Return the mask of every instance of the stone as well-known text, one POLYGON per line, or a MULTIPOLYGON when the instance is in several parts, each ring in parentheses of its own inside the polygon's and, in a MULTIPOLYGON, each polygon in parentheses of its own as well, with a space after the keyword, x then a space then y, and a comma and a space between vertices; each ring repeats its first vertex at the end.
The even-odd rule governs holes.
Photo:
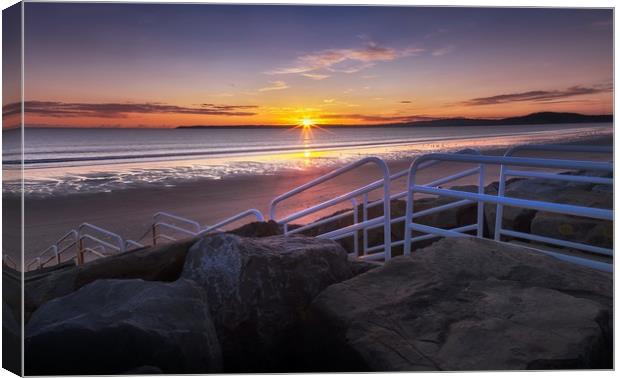
POLYGON ((349 265, 354 276, 364 273, 368 271, 382 266, 381 262, 373 261, 366 261, 355 258, 349 258, 349 265))
POLYGON ((227 232, 236 235, 246 237, 262 237, 279 235, 283 234, 282 226, 276 222, 272 220, 265 222, 252 222, 244 225, 234 230, 227 232))
POLYGON ((276 236, 261 238, 245 238, 228 234, 216 234, 202 239, 190 248, 181 278, 195 280, 206 294, 218 336, 222 346, 225 372, 281 372, 295 369, 296 350, 300 348, 298 335, 310 303, 320 292, 330 285, 350 278, 352 274, 345 250, 336 242, 299 236, 276 236))
POLYGON ((394 258, 381 267, 329 287, 313 301, 307 323, 305 338, 307 366, 315 371, 402 371, 425 370, 492 370, 612 368, 612 321, 613 284, 611 275, 558 260, 523 247, 474 238, 446 238, 406 256, 394 258))
POLYGON ((594 246, 613 249, 613 223, 610 221, 545 212, 538 212, 532 221, 531 230, 533 234, 563 240, 589 244, 594 246))
POLYGON ((83 265, 51 271, 45 274, 37 274, 26 278, 24 294, 25 298, 25 317, 27 321, 32 313, 42 304, 48 301, 71 293, 85 285, 99 279, 128 279, 137 278, 152 281, 161 281, 170 282, 175 280, 180 276, 187 252, 195 240, 190 239, 181 241, 134 250, 111 256, 91 261, 83 265))
POLYGON ((31 375, 104 375, 119 374, 144 366, 153 366, 168 374, 201 374, 221 372, 221 352, 204 293, 191 281, 181 280, 171 283, 145 281, 140 279, 116 280, 118 279, 95 281, 66 296, 54 299, 42 305, 32 316, 26 328, 25 347, 26 358, 25 362, 26 374, 31 375))
MULTIPOLYGON (((536 200, 571 205, 584 206, 609 209, 613 209, 613 190, 605 190, 605 186, 596 186, 586 183, 575 183, 544 179, 528 179, 524 180, 508 181, 506 187, 506 196, 516 198, 536 200)), ((528 233, 533 232, 532 223, 539 212, 535 210, 504 206, 502 228, 528 233)), ((497 204, 487 204, 484 209, 489 238, 494 236, 496 212, 497 204)), ((487 187, 487 194, 497 195, 497 184, 487 187)), ((564 172, 564 174, 576 174, 576 172, 564 172)))

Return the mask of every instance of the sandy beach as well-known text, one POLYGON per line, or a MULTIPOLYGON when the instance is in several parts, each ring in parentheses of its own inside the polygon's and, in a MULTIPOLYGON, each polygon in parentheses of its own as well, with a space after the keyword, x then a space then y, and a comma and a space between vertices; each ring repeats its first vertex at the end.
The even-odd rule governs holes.
MULTIPOLYGON (((125 238, 138 239, 149 230, 153 214, 159 211, 166 211, 198 221, 203 225, 212 224, 249 208, 257 208, 267 217, 269 204, 274 197, 325 173, 327 169, 315 169, 301 172, 259 176, 241 176, 215 180, 198 180, 180 184, 173 187, 155 187, 135 188, 103 193, 76 194, 43 198, 25 197, 25 252, 26 260, 36 255, 68 230, 84 222, 88 222, 120 234, 125 238)), ((277 215, 281 216, 316 204, 360 186, 370 183, 380 178, 380 174, 376 168, 369 165, 335 179, 282 204, 277 215)), ((420 182, 426 182, 466 167, 444 164, 419 174, 420 182)), ((570 154, 556 155, 538 152, 536 156, 594 160, 604 160, 610 158, 602 154, 570 154)), ((19 198, 8 197, 4 199, 4 215, 13 219, 19 216, 19 198)), ((18 242, 18 230, 5 229, 5 250, 13 250, 18 242)), ((390 171, 394 173, 409 167, 412 159, 389 161, 390 171)), ((575 143, 586 144, 612 145, 612 137, 599 137, 592 139, 586 139, 575 143)), ((498 168, 494 167, 487 171, 487 184, 497 179, 498 168)), ((392 193, 404 190, 404 179, 399 179, 392 187, 392 193)), ((474 183, 477 178, 472 177, 452 183, 453 185, 474 183)), ((489 155, 503 154, 504 150, 489 150, 482 153, 489 155)), ((325 214, 337 211, 339 207, 327 209, 325 214)), ((149 243, 148 236, 141 241, 149 243)), ((345 202, 340 208, 348 206, 345 202)))

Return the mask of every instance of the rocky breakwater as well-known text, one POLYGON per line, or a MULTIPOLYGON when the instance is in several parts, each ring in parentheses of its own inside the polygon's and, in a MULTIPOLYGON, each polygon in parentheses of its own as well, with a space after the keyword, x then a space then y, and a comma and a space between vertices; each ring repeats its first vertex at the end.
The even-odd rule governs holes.
POLYGON ((25 334, 26 374, 114 374, 138 372, 151 373, 203 373, 249 371, 282 371, 295 370, 296 359, 300 356, 298 340, 311 301, 328 286, 350 278, 359 267, 349 261, 345 250, 335 242, 299 236, 295 237, 273 236, 262 238, 249 238, 228 234, 217 234, 211 236, 123 254, 39 277, 35 286, 26 287, 28 306, 32 313, 27 322, 25 334), (102 263, 110 270, 101 270, 102 263))
POLYGON ((392 259, 382 267, 329 287, 313 301, 306 343, 311 350, 324 352, 322 356, 314 355, 316 370, 331 371, 495 370, 611 368, 613 352, 612 339, 612 277, 608 274, 569 264, 524 248, 481 239, 452 238, 442 240, 407 257, 403 256, 392 259))

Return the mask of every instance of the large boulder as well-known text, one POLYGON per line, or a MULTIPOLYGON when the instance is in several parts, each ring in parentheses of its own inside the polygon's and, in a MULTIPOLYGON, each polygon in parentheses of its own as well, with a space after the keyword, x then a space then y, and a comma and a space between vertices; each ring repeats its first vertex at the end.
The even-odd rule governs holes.
POLYGON ((180 276, 187 252, 195 240, 189 239, 172 243, 130 251, 89 262, 83 265, 54 270, 42 274, 34 272, 26 276, 24 293, 25 303, 25 317, 27 321, 31 314, 42 304, 52 299, 69 294, 90 283, 100 279, 132 279, 136 278, 151 281, 161 281, 170 282, 175 280, 180 276))
POLYGON ((381 267, 327 288, 313 301, 305 341, 309 366, 318 371, 400 371, 423 370, 507 370, 561 368, 612 368, 612 277, 608 274, 566 263, 522 247, 482 239, 449 237, 410 255, 394 258, 381 267))
MULTIPOLYGON (((613 208, 613 189, 608 185, 597 185, 586 183, 541 179, 520 179, 507 181, 505 193, 508 197, 543 201, 571 205, 584 206, 609 209, 613 208)), ((538 233, 533 229, 535 217, 538 217, 539 212, 535 210, 504 206, 502 228, 528 233, 538 233)), ((497 205, 488 203, 485 207, 485 215, 487 227, 490 236, 494 236, 496 212, 497 205)), ((497 195, 497 182, 485 188, 487 194, 497 195)), ((563 174, 573 175, 578 172, 564 172, 563 174)), ((587 238, 576 240, 585 243, 587 238)), ((590 175, 597 176, 590 171, 590 175)), ((549 236, 543 233, 542 236, 549 236)))
POLYGON ((569 241, 577 242, 610 249, 613 248, 613 223, 610 221, 545 212, 538 212, 532 221, 531 230, 533 234, 569 241))
POLYGON ((263 237, 279 235, 283 234, 282 226, 273 220, 262 222, 253 222, 246 224, 228 232, 229 233, 245 237, 263 237))
POLYGON ((81 375, 118 374, 145 366, 155 367, 165 373, 174 374, 190 373, 201 374, 221 371, 221 352, 204 294, 192 281, 180 280, 173 283, 151 282, 138 279, 125 280, 98 280, 69 295, 46 302, 33 314, 26 329, 25 348, 25 367, 27 375, 77 374, 81 375))
POLYGON ((197 282, 206 294, 218 336, 222 346, 225 371, 230 372, 270 372, 295 370, 296 351, 301 347, 298 336, 310 302, 323 290, 330 285, 350 278, 352 274, 347 258, 347 253, 340 245, 332 241, 298 236, 277 236, 262 238, 245 238, 228 234, 218 234, 203 238, 192 247, 187 257, 182 277, 197 282))

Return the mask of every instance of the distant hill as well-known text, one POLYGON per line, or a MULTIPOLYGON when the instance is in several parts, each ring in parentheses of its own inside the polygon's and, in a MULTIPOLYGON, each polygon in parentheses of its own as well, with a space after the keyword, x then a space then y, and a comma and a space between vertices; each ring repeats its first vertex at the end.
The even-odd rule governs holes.
MULTIPOLYGON (((319 125, 322 127, 339 127, 343 126, 350 127, 418 127, 441 126, 485 126, 518 125, 550 124, 573 123, 590 123, 613 122, 613 115, 587 115, 576 113, 542 112, 522 116, 499 119, 454 118, 429 120, 401 123, 378 124, 372 125, 319 125)), ((193 126, 177 126, 178 129, 222 128, 236 127, 237 128, 278 128, 284 126, 266 125, 254 125, 220 126, 195 125, 193 126)))
POLYGON ((522 116, 505 118, 501 119, 483 119, 461 118, 454 118, 412 122, 398 125, 405 126, 484 126, 513 125, 544 124, 573 123, 586 123, 613 122, 613 115, 586 115, 575 113, 541 112, 522 116))

